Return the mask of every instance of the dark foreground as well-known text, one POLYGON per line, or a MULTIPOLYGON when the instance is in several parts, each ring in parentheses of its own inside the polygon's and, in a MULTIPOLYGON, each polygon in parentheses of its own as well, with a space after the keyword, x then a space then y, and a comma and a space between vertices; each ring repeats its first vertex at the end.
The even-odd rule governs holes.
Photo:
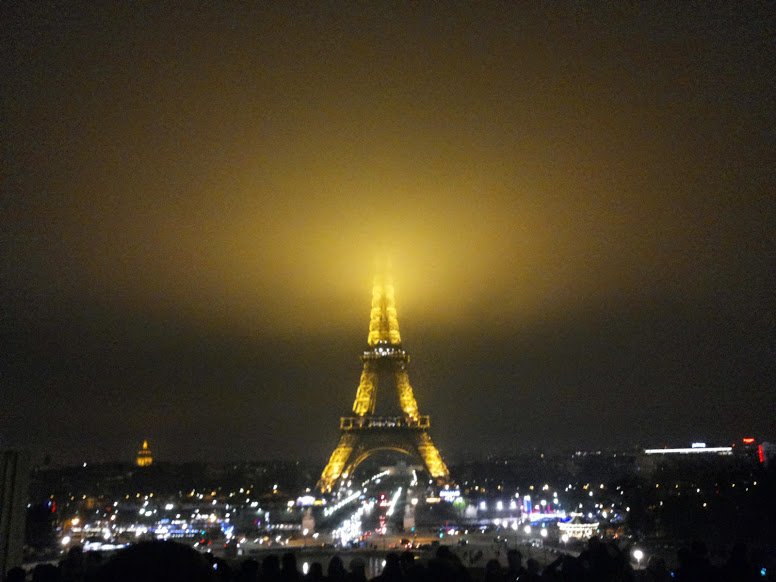
MULTIPOLYGON (((410 552, 387 554, 383 573, 370 579, 375 581, 466 582, 482 581, 493 582, 575 581, 586 582, 655 581, 728 582, 766 580, 776 580, 772 573, 749 562, 745 546, 735 546, 726 564, 718 567, 711 566, 704 544, 697 544, 679 551, 677 557, 679 565, 674 571, 669 571, 661 559, 654 557, 644 569, 634 570, 627 555, 614 544, 601 542, 594 538, 579 556, 562 555, 543 568, 531 558, 524 564, 520 551, 510 550, 507 555, 508 567, 504 568, 495 560, 488 561, 484 569, 466 568, 447 546, 439 546, 435 555, 424 563, 410 552)), ((366 561, 358 557, 352 558, 346 568, 343 560, 336 556, 329 561, 327 573, 319 562, 312 562, 306 575, 301 572, 294 553, 265 556, 260 563, 254 559, 232 562, 197 552, 188 546, 172 542, 153 541, 140 543, 119 552, 105 561, 96 553, 83 553, 80 547, 73 548, 58 566, 50 564, 36 566, 30 577, 20 568, 8 571, 6 582, 133 582, 138 581, 163 582, 366 582, 366 561)))

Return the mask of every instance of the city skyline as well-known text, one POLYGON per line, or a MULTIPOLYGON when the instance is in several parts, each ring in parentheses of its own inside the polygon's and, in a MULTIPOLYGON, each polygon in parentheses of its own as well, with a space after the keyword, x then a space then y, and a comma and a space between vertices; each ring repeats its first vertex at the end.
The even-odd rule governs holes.
POLYGON ((339 11, 323 6, 72 5, 3 6, 3 130, 1 318, 0 447, 27 448, 69 462, 130 459, 146 437, 158 460, 300 457, 326 459, 337 438, 332 429, 355 391, 366 336, 374 255, 390 254, 404 345, 412 354, 413 388, 434 423, 434 440, 446 458, 535 447, 562 448, 733 442, 743 436, 774 439, 774 157, 774 17, 765 5, 687 7, 361 6, 339 11))

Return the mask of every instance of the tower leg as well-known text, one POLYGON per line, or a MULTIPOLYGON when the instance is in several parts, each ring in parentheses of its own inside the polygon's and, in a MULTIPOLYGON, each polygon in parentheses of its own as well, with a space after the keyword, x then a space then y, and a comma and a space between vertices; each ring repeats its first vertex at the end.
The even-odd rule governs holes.
POLYGON ((419 416, 418 406, 407 373, 405 369, 400 369, 395 372, 395 382, 397 389, 401 408, 405 415, 413 420, 417 420, 419 416))
POLYGON ((435 479, 440 480, 449 480, 449 471, 443 460, 439 452, 428 433, 422 432, 418 434, 416 447, 418 452, 431 476, 435 479))
POLYGON ((353 411, 356 415, 361 416, 368 414, 373 414, 375 410, 377 385, 377 374, 372 363, 366 362, 363 368, 355 400, 353 406, 353 411))
POLYGON ((342 434, 338 444, 332 453, 328 462, 321 475, 317 488, 323 492, 329 492, 339 478, 351 455, 358 438, 353 434, 342 434))

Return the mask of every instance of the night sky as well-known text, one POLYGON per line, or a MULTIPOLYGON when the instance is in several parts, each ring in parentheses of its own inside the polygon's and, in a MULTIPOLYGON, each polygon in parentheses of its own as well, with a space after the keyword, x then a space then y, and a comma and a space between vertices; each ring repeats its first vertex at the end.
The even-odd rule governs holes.
POLYGON ((162 460, 304 458, 324 462, 338 437, 338 417, 352 406, 365 345, 375 255, 390 255, 403 342, 413 357, 410 373, 422 413, 432 414, 432 437, 451 460, 511 450, 681 445, 697 440, 725 444, 746 435, 776 440, 776 300, 776 19, 771 2, 691 4, 555 3, 269 3, 265 5, 152 2, 93 3, 3 2, 1 8, 2 164, 0 210, 0 446, 24 447, 59 462, 129 460, 144 437, 162 460))

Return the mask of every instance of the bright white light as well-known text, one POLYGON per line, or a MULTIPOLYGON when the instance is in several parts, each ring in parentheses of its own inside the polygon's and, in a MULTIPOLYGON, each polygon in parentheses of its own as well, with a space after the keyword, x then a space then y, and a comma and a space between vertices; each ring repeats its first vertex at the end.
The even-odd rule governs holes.
POLYGON ((356 492, 348 496, 340 501, 336 504, 330 507, 324 508, 324 516, 328 516, 334 513, 346 505, 354 501, 360 497, 361 493, 360 491, 356 491, 356 492))
POLYGON ((386 515, 390 517, 394 512, 396 504, 400 496, 402 491, 402 487, 399 487, 393 496, 390 502, 388 510, 386 511, 386 515))
POLYGON ((174 505, 171 503, 169 503, 165 505, 165 510, 169 511, 174 509, 174 505))
POLYGON ((705 447, 701 448, 697 447, 693 448, 677 448, 655 449, 645 449, 645 454, 713 454, 732 455, 732 447, 705 447))
POLYGON ((302 570, 304 575, 307 575, 309 571, 309 564, 308 562, 304 562, 302 566, 302 570))
POLYGON ((525 525, 527 526, 524 526, 523 530, 525 534, 530 534, 532 530, 531 526, 529 525, 525 525))
POLYGON ((496 508, 498 511, 502 511, 504 507, 502 501, 497 501, 496 508))
POLYGON ((71 541, 71 537, 69 536, 64 536, 61 541, 61 544, 64 546, 68 545, 71 541))
POLYGON ((563 543, 567 543, 569 540, 569 535, 565 533, 561 536, 561 540, 563 543))
POLYGON ((546 538, 548 535, 548 531, 546 528, 542 528, 540 531, 540 533, 541 537, 546 538))
POLYGON ((487 510, 487 504, 485 501, 481 501, 479 504, 479 509, 483 511, 487 510))
POLYGON ((636 559, 637 563, 640 563, 644 556, 643 550, 639 549, 635 549, 633 552, 633 557, 636 559))

